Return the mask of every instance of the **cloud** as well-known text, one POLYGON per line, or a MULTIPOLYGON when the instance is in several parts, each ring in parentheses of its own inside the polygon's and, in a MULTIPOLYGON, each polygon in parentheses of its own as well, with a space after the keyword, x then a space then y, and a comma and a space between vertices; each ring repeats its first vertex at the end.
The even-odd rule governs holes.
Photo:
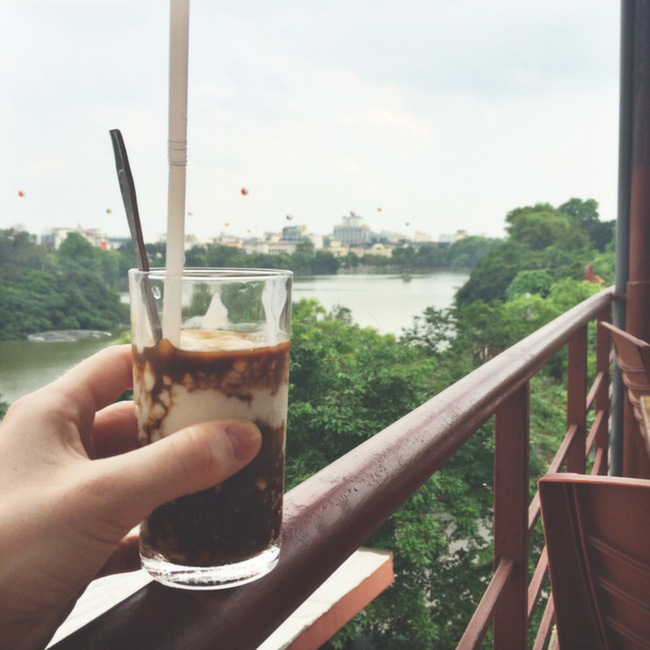
MULTIPOLYGON (((203 236, 216 235, 227 220, 232 231, 281 229, 287 213, 325 235, 352 208, 378 230, 406 222, 434 237, 453 226, 474 232, 501 233, 506 211, 541 200, 559 204, 572 196, 599 199, 605 215, 613 215, 616 204, 618 61, 618 7, 609 0, 495 0, 489 3, 472 0, 333 0, 329 3, 248 0, 224 4, 198 0, 192 3, 189 90, 188 211, 195 213, 187 226, 203 236), (245 198, 238 192, 244 185, 251 191, 245 198)), ((49 225, 105 226, 112 235, 126 233, 108 133, 112 127, 123 131, 136 180, 146 234, 153 238, 166 229, 168 4, 153 0, 125 1, 25 0, 3 6, 0 27, 1 104, 0 143, 8 154, 0 162, 4 191, 0 195, 0 228, 20 220, 37 233, 49 225), (29 189, 29 201, 15 201, 17 188, 29 189), (106 223, 106 207, 114 208, 110 223, 106 223)))

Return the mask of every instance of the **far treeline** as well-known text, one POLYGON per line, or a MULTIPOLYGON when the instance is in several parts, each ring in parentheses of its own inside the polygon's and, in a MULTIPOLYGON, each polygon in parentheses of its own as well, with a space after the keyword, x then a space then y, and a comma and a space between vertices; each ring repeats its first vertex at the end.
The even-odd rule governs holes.
MULTIPOLYGON (((349 309, 337 308, 328 313, 315 300, 300 300, 293 308, 287 452, 287 489, 291 488, 574 305, 614 282, 614 221, 600 222, 596 200, 572 199, 557 208, 545 203, 515 209, 506 215, 506 239, 488 245, 449 309, 427 308, 399 338, 355 325, 349 309)), ((373 648, 455 648, 484 590, 492 568, 490 508, 493 502, 493 422, 489 421, 366 542, 369 546, 393 551, 396 582, 371 603, 329 643, 332 648, 352 648, 352 639, 370 639, 373 648)), ((531 491, 545 471, 565 432, 566 353, 561 353, 531 380, 531 459, 531 491)), ((47 262, 49 271, 26 263, 36 250, 28 237, 6 232, 0 243, 3 277, 16 279, 31 273, 59 277, 93 276, 94 286, 108 292, 106 280, 101 280, 103 253, 92 253, 73 238, 47 262), (12 263, 7 263, 7 248, 14 251, 12 263), (72 250, 85 251, 84 263, 72 250)), ((28 291, 29 283, 9 285, 3 280, 0 302, 0 318, 6 319, 22 309, 20 302, 6 303, 6 286, 14 286, 14 301, 21 290, 28 291)), ((239 258, 218 259, 219 248, 193 251, 208 265, 241 265, 239 258)), ((543 546, 540 524, 532 534, 532 563, 543 546)), ((405 248, 410 270, 414 269, 419 250, 405 248)))
MULTIPOLYGON (((36 236, 23 231, 0 230, 0 340, 23 338, 30 333, 60 329, 89 329, 112 330, 127 322, 126 307, 120 303, 117 293, 127 291, 127 270, 137 266, 132 243, 115 250, 105 250, 92 245, 79 234, 71 232, 57 250, 36 242, 36 236)), ((326 250, 315 250, 311 241, 306 239, 298 243, 295 253, 274 255, 257 253, 247 254, 240 249, 221 245, 194 246, 187 251, 185 265, 189 267, 232 267, 288 269, 299 275, 335 274, 341 270, 363 270, 367 272, 423 272, 439 270, 471 270, 486 253, 499 245, 502 240, 478 237, 468 237, 449 246, 426 244, 414 248, 407 246, 395 249, 390 257, 375 255, 359 256, 353 253, 338 258, 326 250)), ((149 262, 152 267, 165 267, 165 243, 146 244, 149 262)))

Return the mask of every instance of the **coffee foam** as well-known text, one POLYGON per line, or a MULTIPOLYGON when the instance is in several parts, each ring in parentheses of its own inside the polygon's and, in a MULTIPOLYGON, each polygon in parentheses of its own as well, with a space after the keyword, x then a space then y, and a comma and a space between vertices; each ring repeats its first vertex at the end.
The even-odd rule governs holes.
MULTIPOLYGON (((274 346, 270 344, 264 332, 244 332, 201 330, 182 330, 179 349, 190 351, 233 351, 265 348, 274 346)), ((278 342, 286 342, 289 338, 284 336, 284 340, 278 342)))

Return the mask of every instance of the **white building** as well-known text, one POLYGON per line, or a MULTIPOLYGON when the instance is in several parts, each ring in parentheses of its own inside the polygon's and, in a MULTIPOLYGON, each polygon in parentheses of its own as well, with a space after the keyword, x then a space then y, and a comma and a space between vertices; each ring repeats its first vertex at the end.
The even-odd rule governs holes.
POLYGON ((248 240, 243 243, 243 250, 248 254, 258 253, 276 255, 284 253, 289 255, 295 252, 299 243, 298 241, 284 241, 278 238, 269 238, 267 239, 252 239, 248 240))
POLYGON ((342 223, 334 227, 333 237, 341 242, 341 246, 358 246, 369 242, 371 238, 371 229, 364 223, 362 218, 353 213, 348 216, 344 216, 342 223))
POLYGON ((83 229, 79 224, 76 228, 57 227, 51 229, 49 234, 42 237, 44 243, 51 243, 56 251, 60 246, 71 233, 80 235, 90 243, 105 250, 108 248, 108 236, 98 229, 83 229))
POLYGON ((467 230, 457 230, 455 234, 443 234, 439 235, 438 242, 439 245, 449 245, 467 237, 468 235, 467 230))

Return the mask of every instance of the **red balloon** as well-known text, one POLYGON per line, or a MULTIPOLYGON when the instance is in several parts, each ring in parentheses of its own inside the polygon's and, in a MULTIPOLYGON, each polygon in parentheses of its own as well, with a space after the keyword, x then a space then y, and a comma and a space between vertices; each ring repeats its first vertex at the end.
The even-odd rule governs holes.
POLYGON ((247 188, 243 188, 240 190, 242 195, 247 195, 249 191, 247 188))
POLYGON ((24 196, 24 192, 21 190, 18 191, 18 196, 22 197, 24 196))

